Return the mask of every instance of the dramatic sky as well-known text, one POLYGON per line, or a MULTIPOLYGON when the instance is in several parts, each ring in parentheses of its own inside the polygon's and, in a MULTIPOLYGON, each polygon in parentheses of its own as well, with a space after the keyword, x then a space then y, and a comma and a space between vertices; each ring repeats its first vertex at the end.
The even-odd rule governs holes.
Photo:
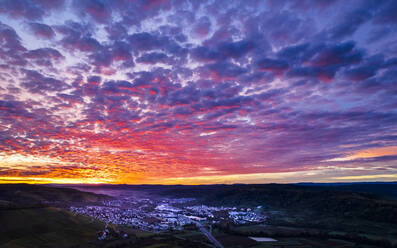
POLYGON ((302 181, 397 181, 397 33, 397 1, 293 0, 288 1, 272 0, 209 0, 0 0, 0 182, 75 183, 163 183, 168 184, 297 182, 302 181))

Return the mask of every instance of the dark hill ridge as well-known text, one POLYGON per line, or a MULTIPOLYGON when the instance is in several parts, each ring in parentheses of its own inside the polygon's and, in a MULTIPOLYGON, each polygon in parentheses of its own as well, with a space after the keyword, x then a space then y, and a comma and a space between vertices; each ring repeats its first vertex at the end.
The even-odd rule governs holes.
POLYGON ((40 185, 18 184, 0 184, 0 206, 4 207, 8 205, 17 206, 22 206, 26 207, 31 206, 35 206, 50 203, 56 203, 56 202, 65 204, 74 203, 96 203, 100 202, 105 199, 109 199, 112 197, 92 193, 79 191, 74 189, 68 188, 49 187, 40 185))
POLYGON ((397 199, 397 182, 360 182, 358 183, 300 183, 296 185, 305 186, 311 186, 315 188, 319 188, 324 187, 330 190, 346 191, 355 192, 365 193, 369 193, 380 196, 393 199, 397 199))
MULTIPOLYGON (((393 198, 397 199, 397 182, 370 182, 326 183, 320 183, 304 182, 306 183, 286 184, 256 184, 258 186, 263 185, 261 186, 279 185, 277 187, 284 187, 281 185, 286 185, 286 187, 292 186, 310 186, 314 190, 333 190, 372 194, 387 198, 393 198)), ((194 189, 201 189, 232 186, 237 187, 241 186, 242 187, 249 186, 250 184, 238 184, 228 185, 224 184, 202 185, 153 185, 143 184, 139 185, 119 184, 76 184, 72 185, 62 184, 53 184, 47 186, 56 187, 88 189, 106 189, 129 190, 152 192, 158 192, 181 189, 183 190, 191 188, 194 189)), ((251 186, 256 185, 251 183, 251 186)))

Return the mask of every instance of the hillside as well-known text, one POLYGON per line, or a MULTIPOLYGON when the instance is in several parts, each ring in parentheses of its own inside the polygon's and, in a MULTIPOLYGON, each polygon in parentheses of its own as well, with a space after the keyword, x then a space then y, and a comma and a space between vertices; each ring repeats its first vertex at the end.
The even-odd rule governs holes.
POLYGON ((17 206, 26 207, 31 206, 44 205, 50 203, 52 205, 59 203, 63 205, 72 203, 76 204, 93 203, 97 203, 105 199, 110 199, 109 196, 102 195, 86 192, 79 191, 74 189, 66 188, 48 187, 39 185, 17 184, 0 184, 0 208, 6 208, 10 207, 12 208, 17 206))
POLYGON ((324 187, 329 190, 344 191, 356 192, 361 193, 368 193, 391 199, 397 199, 397 182, 365 182, 361 183, 300 183, 296 185, 309 186, 320 189, 324 187))
POLYGON ((104 225, 87 217, 80 216, 76 216, 69 212, 57 208, 49 207, 43 208, 13 209, 4 210, 0 210, 0 221, 1 225, 0 238, 0 247, 8 248, 39 247, 70 247, 76 245, 82 245, 80 247, 90 247, 89 243, 95 240, 98 231, 103 229, 104 225))
POLYGON ((80 247, 92 247, 89 243, 96 240, 97 232, 104 228, 104 224, 87 217, 81 216, 77 216, 66 210, 57 207, 66 207, 72 204, 100 203, 103 199, 109 199, 108 196, 94 194, 71 189, 41 186, 42 185, 15 184, 2 184, 0 187, 0 247, 9 248, 40 247, 69 247, 79 245, 83 245, 80 247))

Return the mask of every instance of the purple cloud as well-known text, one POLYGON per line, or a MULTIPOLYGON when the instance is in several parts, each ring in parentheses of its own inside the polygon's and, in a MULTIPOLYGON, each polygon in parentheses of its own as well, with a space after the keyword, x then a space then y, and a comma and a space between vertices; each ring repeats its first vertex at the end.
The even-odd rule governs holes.
POLYGON ((32 31, 36 37, 43 39, 51 39, 55 37, 55 33, 51 27, 45 24, 39 23, 30 23, 29 25, 32 31))
POLYGON ((48 157, 69 165, 71 169, 55 165, 17 171, 7 168, 1 172, 5 175, 40 176, 103 177, 97 170, 109 172, 108 179, 117 182, 162 182, 174 177, 218 176, 254 173, 293 172, 330 173, 330 179, 337 169, 356 168, 375 174, 374 166, 391 171, 396 168, 396 154, 377 154, 348 161, 343 159, 364 150, 397 146, 395 134, 397 102, 396 98, 397 56, 396 35, 392 32, 396 22, 394 15, 396 4, 392 1, 309 1, 216 1, 136 0, 55 1, 43 0, 13 1, 3 0, 0 4, 0 155, 19 154, 26 156, 48 157), (88 170, 83 176, 79 170, 88 170))

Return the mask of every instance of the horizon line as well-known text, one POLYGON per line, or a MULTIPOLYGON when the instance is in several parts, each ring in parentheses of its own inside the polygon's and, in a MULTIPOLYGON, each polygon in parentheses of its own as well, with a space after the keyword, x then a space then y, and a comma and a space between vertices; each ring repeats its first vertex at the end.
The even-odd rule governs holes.
POLYGON ((311 181, 306 182, 302 182, 280 183, 270 183, 272 182, 266 183, 225 183, 203 184, 128 184, 122 183, 124 184, 110 183, 46 183, 24 182, 8 182, 4 183, 0 182, 0 185, 41 185, 45 186, 48 185, 52 185, 77 186, 81 185, 82 186, 207 186, 226 185, 230 186, 237 185, 298 185, 308 185, 312 184, 321 185, 331 184, 335 185, 340 184, 338 185, 349 184, 397 184, 397 181, 366 181, 356 182, 352 181, 346 182, 309 182, 311 181))

